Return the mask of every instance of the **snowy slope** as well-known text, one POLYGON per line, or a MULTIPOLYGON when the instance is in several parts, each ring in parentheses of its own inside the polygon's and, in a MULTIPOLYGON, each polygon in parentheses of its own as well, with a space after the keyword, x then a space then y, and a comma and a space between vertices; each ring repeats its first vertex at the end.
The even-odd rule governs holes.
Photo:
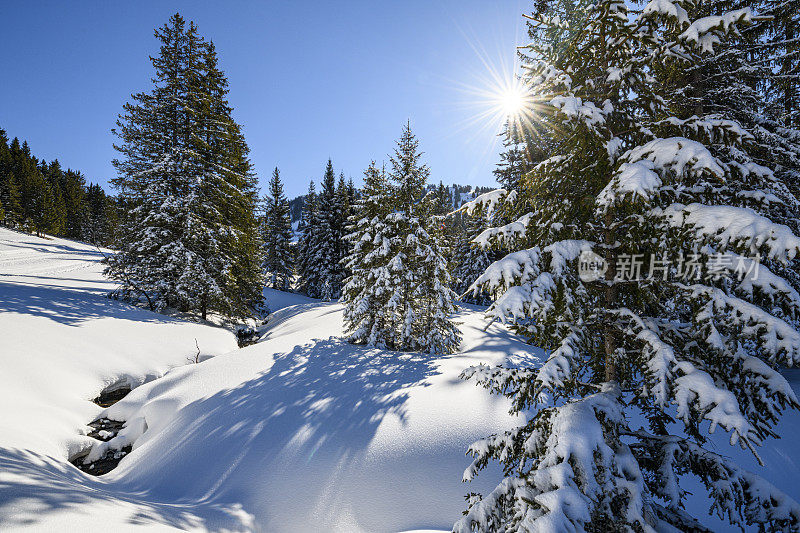
MULTIPOLYGON (((481 361, 491 363, 537 359, 541 354, 496 325, 486 330, 479 308, 466 308, 459 316, 464 339, 460 354, 436 358, 352 346, 340 340, 342 307, 286 293, 266 291, 273 312, 260 343, 238 350, 230 332, 157 315, 102 297, 110 286, 101 276, 100 254, 90 247, 63 240, 45 240, 0 229, 0 530, 73 531, 152 529, 303 532, 448 530, 464 508, 463 495, 470 491, 486 492, 500 479, 496 469, 483 473, 470 485, 459 482, 469 460, 463 454, 472 441, 520 423, 507 414, 508 403, 457 377, 463 368, 481 361), (79 436, 86 423, 101 415, 128 421, 117 445, 134 442, 134 449, 111 473, 95 479, 66 462, 69 454, 94 440, 79 436), (120 378, 141 385, 105 412, 87 400, 120 378), (198 364, 184 364, 194 353, 195 337, 204 353, 221 355, 198 364)), ((792 412, 779 426, 787 437, 760 450, 768 466, 761 468, 718 436, 717 451, 734 456, 796 498, 800 497, 797 442, 800 435, 800 416, 792 412)), ((702 509, 703 497, 690 502, 702 509)))
MULTIPOLYGON (((0 228, 0 530, 19 523, 19 512, 27 508, 43 514, 72 506, 101 485, 67 463, 67 458, 94 440, 80 434, 102 409, 89 401, 108 385, 123 381, 135 385, 164 374, 169 368, 187 363, 187 356, 195 356, 195 338, 204 356, 224 353, 236 348, 235 336, 222 329, 179 321, 104 298, 112 285, 102 278, 101 253, 90 246, 60 239, 43 239, 0 228), (56 489, 59 483, 67 483, 71 489, 56 489)), ((136 506, 114 503, 101 498, 99 503, 105 508, 126 508, 133 513, 136 506)))
POLYGON ((469 460, 463 455, 471 441, 517 423, 506 414, 508 404, 457 378, 462 369, 479 361, 499 362, 511 354, 528 357, 531 349, 498 328, 484 334, 478 311, 463 313, 464 353, 437 359, 352 346, 338 339, 341 332, 341 307, 273 291, 266 293, 274 312, 261 343, 197 364, 182 366, 134 390, 127 398, 108 409, 107 416, 127 419, 129 438, 135 438, 135 448, 114 471, 100 478, 89 477, 66 462, 68 455, 90 440, 77 434, 102 411, 87 400, 121 376, 137 384, 192 356, 196 337, 204 352, 219 354, 236 348, 232 336, 224 331, 164 317, 103 298, 109 286, 100 276, 99 253, 86 246, 59 240, 45 240, 0 230, 0 331, 3 365, 12 369, 0 377, 0 529, 71 530, 157 528, 276 531, 392 531, 429 528, 448 529, 463 509, 466 491, 490 488, 500 477, 488 475, 473 487, 459 481, 469 460))
MULTIPOLYGON (((192 501, 209 501, 222 505, 241 504, 262 531, 394 531, 432 527, 447 529, 464 508, 463 495, 469 488, 459 481, 467 462, 464 453, 471 441, 513 425, 506 403, 457 378, 462 369, 479 361, 500 362, 506 353, 527 353, 529 348, 496 329, 490 348, 477 347, 485 338, 477 312, 464 314, 465 353, 438 359, 353 346, 337 338, 341 331, 341 305, 315 303, 286 308, 274 314, 266 339, 233 355, 170 372, 165 378, 141 387, 105 412, 108 417, 127 420, 131 428, 148 428, 136 441, 133 452, 108 477, 126 491, 146 491, 160 499, 179 493, 192 501)), ((489 489, 499 478, 488 474, 472 489, 489 489)))

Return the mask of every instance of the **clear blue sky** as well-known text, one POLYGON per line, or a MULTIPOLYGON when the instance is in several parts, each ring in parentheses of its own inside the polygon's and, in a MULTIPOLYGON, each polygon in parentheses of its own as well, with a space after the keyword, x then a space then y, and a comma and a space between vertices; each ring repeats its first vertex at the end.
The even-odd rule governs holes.
POLYGON ((147 89, 152 71, 148 56, 158 51, 152 31, 176 11, 198 24, 201 34, 215 42, 231 86, 230 100, 251 148, 255 169, 264 184, 274 166, 280 167, 289 197, 305 192, 310 178, 318 182, 329 156, 337 169, 359 181, 370 159, 385 160, 406 119, 410 119, 432 172, 430 181, 490 185, 499 150, 497 117, 479 115, 488 107, 477 91, 490 90, 495 77, 511 77, 516 45, 525 41, 522 13, 530 8, 523 0, 446 0, 297 2, 289 1, 170 2, 164 1, 111 2, 3 1, 0 10, 0 126, 11 136, 27 140, 36 156, 60 160, 63 166, 81 170, 90 181, 104 184, 114 175, 111 127, 130 93, 147 89))

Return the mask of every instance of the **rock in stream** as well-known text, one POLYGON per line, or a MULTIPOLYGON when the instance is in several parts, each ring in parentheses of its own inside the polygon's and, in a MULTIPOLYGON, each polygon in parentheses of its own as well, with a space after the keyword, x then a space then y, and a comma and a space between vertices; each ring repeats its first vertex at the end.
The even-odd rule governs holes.
MULTIPOLYGON (((99 459, 90 463, 84 463, 84 458, 88 455, 89 450, 77 456, 71 458, 70 462, 75 466, 86 473, 99 476, 109 472, 117 466, 123 457, 131 451, 131 446, 127 446, 119 450, 109 450, 99 459)), ((101 418, 87 424, 94 429, 87 435, 99 441, 108 441, 115 437, 124 426, 124 422, 112 420, 107 418, 101 418)), ((91 401, 104 408, 110 406, 122 399, 132 390, 128 385, 105 390, 96 398, 91 401)))

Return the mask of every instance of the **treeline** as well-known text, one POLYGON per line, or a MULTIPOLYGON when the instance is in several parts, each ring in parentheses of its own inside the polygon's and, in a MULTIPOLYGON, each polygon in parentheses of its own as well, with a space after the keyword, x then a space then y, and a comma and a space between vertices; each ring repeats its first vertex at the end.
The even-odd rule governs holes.
MULTIPOLYGON (((425 194, 428 194, 435 190, 437 194, 443 197, 449 196, 451 204, 454 210, 462 205, 462 204, 478 195, 491 191, 493 187, 478 186, 457 184, 445 185, 440 180, 440 184, 428 184, 425 189, 425 194)), ((307 195, 304 194, 290 199, 289 204, 292 223, 299 222, 302 220, 302 214, 307 195)), ((445 201, 442 203, 446 204, 449 202, 445 201)))
MULTIPOLYGON (((275 169, 263 202, 260 224, 265 259, 263 263, 267 286, 281 290, 297 291, 314 298, 333 300, 340 298, 346 281, 353 273, 348 263, 355 246, 350 237, 366 195, 370 195, 369 180, 374 171, 386 178, 386 169, 377 169, 374 163, 365 171, 364 189, 356 189, 351 178, 347 181, 342 173, 337 176, 329 159, 320 180, 321 190, 317 191, 316 183, 312 179, 307 194, 292 200, 286 200, 279 171, 275 169), (298 220, 296 235, 300 236, 294 242, 293 220, 298 220)), ((471 241, 494 221, 487 211, 473 210, 470 215, 463 212, 452 213, 467 199, 462 196, 472 197, 490 190, 484 187, 446 186, 441 181, 438 185, 424 184, 414 191, 414 203, 426 208, 419 211, 426 227, 434 228, 451 276, 451 288, 461 295, 497 255, 474 247, 471 241)), ((467 295, 466 299, 474 303, 488 303, 487 294, 467 295)), ((393 200, 389 196, 383 200, 390 207, 393 200)))
POLYGON ((108 245, 113 242, 118 218, 116 201, 107 195, 99 185, 87 184, 84 176, 78 171, 62 168, 58 160, 48 162, 33 155, 26 141, 21 142, 15 137, 9 142, 6 132, 0 128, 0 224, 15 229, 85 241, 101 245, 108 245))

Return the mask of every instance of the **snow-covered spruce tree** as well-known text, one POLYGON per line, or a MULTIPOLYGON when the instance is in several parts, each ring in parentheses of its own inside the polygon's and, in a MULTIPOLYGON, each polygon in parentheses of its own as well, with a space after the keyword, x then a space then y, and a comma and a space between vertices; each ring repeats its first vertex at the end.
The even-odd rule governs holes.
POLYGON ((199 36, 193 22, 187 27, 183 18, 177 13, 155 34, 161 42, 160 54, 151 60, 155 69, 154 86, 150 92, 133 94, 133 102, 125 105, 114 132, 122 142, 116 148, 123 156, 113 162, 120 175, 112 182, 120 193, 121 202, 132 207, 120 229, 119 251, 110 258, 106 274, 120 282, 123 294, 143 294, 154 307, 175 307, 183 311, 198 310, 204 318, 209 310, 232 316, 248 316, 261 299, 260 245, 255 214, 257 195, 246 144, 238 126, 231 117, 232 111, 225 98, 228 91, 225 76, 218 68, 215 48, 199 36))
POLYGON ((288 201, 285 196, 278 168, 276 167, 268 185, 269 189, 268 195, 264 199, 264 215, 262 221, 262 237, 264 244, 264 272, 271 287, 285 291, 290 290, 293 274, 292 233, 291 220, 288 201))
POLYGON ((354 213, 352 196, 354 192, 351 179, 349 186, 342 172, 340 175, 336 190, 336 202, 338 214, 336 228, 338 233, 337 238, 338 247, 337 254, 340 269, 339 270, 340 279, 339 284, 339 295, 341 295, 345 281, 351 274, 348 264, 348 259, 352 251, 352 247, 350 242, 346 237, 350 233, 349 226, 351 217, 354 213))
POLYGON ((390 293, 381 289, 381 277, 387 271, 383 268, 389 244, 383 233, 385 217, 391 212, 392 204, 388 182, 385 173, 377 168, 373 160, 364 173, 364 182, 360 199, 355 206, 355 212, 350 221, 350 232, 345 238, 352 248, 346 265, 350 272, 343 289, 342 302, 345 303, 344 323, 351 342, 363 342, 372 346, 385 347, 383 335, 385 328, 383 321, 383 308, 387 305, 390 293))
POLYGON ((302 224, 303 230, 302 235, 298 242, 297 254, 298 268, 298 281, 299 289, 307 295, 314 298, 320 297, 321 289, 320 267, 318 250, 319 236, 319 220, 318 199, 315 189, 315 185, 312 179, 309 185, 308 192, 305 197, 302 210, 302 224))
POLYGON ((475 240, 517 250, 490 266, 473 287, 504 292, 489 309, 489 317, 512 324, 515 330, 550 352, 546 361, 536 368, 472 367, 464 375, 511 399, 513 410, 531 415, 526 425, 472 445, 474 461, 464 474, 467 481, 494 459, 502 462, 506 477, 490 495, 474 495, 455 531, 657 531, 669 526, 690 531, 705 530, 684 508, 689 495, 680 485, 685 475, 696 475, 708 491, 712 512, 735 525, 773 531, 800 528, 800 505, 765 480, 705 446, 710 431, 727 431, 731 443, 754 453, 764 440, 776 436, 774 428, 783 410, 798 407, 797 398, 777 368, 800 363, 800 295, 783 273, 795 267, 800 240, 789 228, 768 218, 775 206, 796 211, 796 203, 769 169, 753 163, 747 152, 753 137, 735 122, 706 115, 683 119, 671 116, 654 75, 668 60, 696 64, 710 46, 752 19, 749 9, 692 21, 687 14, 688 1, 653 0, 634 13, 620 0, 579 1, 583 18, 577 26, 557 11, 533 16, 527 63, 538 113, 552 128, 553 141, 550 156, 522 178, 518 194, 526 195, 531 211, 508 225, 487 230, 475 240), (606 271, 579 267, 603 258, 606 271), (635 270, 644 259, 641 276, 635 270))
POLYGON ((458 233, 453 255, 453 262, 455 266, 453 274, 454 282, 454 290, 456 294, 461 295, 463 301, 476 304, 489 304, 491 296, 482 290, 479 294, 471 294, 468 290, 474 281, 479 278, 491 263, 490 256, 490 251, 471 242, 487 228, 487 218, 484 209, 474 209, 471 214, 464 213, 462 217, 463 228, 458 233))
POLYGON ((374 217, 372 227, 355 237, 358 241, 371 241, 363 262, 370 267, 354 271, 348 283, 349 290, 345 293, 346 315, 346 331, 353 342, 364 342, 397 350, 437 353, 449 353, 457 349, 460 342, 460 333, 450 317, 455 311, 454 294, 450 288, 450 277, 442 249, 424 226, 425 218, 429 216, 419 203, 430 170, 420 162, 421 154, 418 150, 418 142, 407 124, 393 156, 388 176, 393 183, 388 189, 388 195, 377 202, 387 204, 377 208, 391 211, 381 219, 374 217), (368 306, 379 307, 377 319, 364 317, 368 306))
POLYGON ((344 267, 341 263, 341 256, 343 248, 344 224, 342 217, 343 212, 340 202, 342 195, 337 194, 336 179, 330 158, 327 163, 318 200, 318 222, 316 250, 317 257, 316 261, 319 266, 320 286, 320 297, 324 300, 336 300, 340 297, 344 278, 344 267))

